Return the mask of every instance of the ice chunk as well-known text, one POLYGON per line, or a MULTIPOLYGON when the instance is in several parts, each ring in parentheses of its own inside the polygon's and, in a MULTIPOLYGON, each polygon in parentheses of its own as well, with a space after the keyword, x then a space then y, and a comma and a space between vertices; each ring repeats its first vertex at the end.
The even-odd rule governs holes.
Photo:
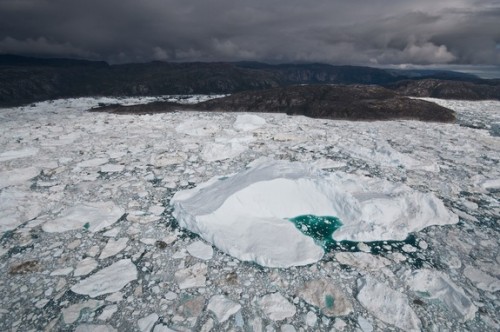
POLYGON ((68 307, 61 310, 63 315, 63 319, 66 324, 72 324, 77 321, 80 316, 82 309, 89 309, 92 311, 94 311, 103 305, 104 302, 93 300, 92 299, 81 303, 74 304, 68 307))
POLYGON ((208 304, 207 309, 213 312, 217 318, 220 324, 224 322, 241 309, 241 305, 238 303, 229 299, 222 295, 214 295, 210 300, 208 304))
POLYGON ((295 306, 287 300, 284 296, 279 293, 274 293, 263 296, 258 302, 259 306, 264 313, 272 320, 276 321, 280 321, 290 317, 294 316, 296 312, 295 306))
POLYGON ((182 123, 176 127, 176 132, 186 134, 192 136, 197 136, 201 137, 205 136, 209 136, 220 131, 220 126, 216 123, 212 121, 204 120, 189 120, 182 123))
POLYGON ((104 325, 86 324, 82 324, 77 327, 74 331, 77 332, 117 332, 117 330, 111 326, 109 325, 104 325))
POLYGON ((127 285, 130 282, 137 279, 138 274, 137 269, 130 259, 123 259, 99 271, 70 288, 75 293, 84 295, 88 295, 93 298, 104 294, 117 292, 127 285))
POLYGON ((106 202, 84 203, 75 206, 65 211, 61 217, 47 222, 43 224, 42 229, 47 232, 61 232, 85 228, 92 232, 97 232, 105 228, 110 226, 120 219, 124 215, 124 210, 117 206, 113 202, 110 201, 106 202))
POLYGON ((429 226, 438 225, 454 224, 458 222, 458 217, 447 209, 442 202, 434 194, 418 192, 405 185, 391 182, 381 179, 349 174, 338 173, 333 174, 330 178, 331 185, 344 193, 348 198, 344 200, 334 200, 338 216, 344 225, 334 232, 333 238, 338 241, 345 240, 362 242, 396 240, 401 241, 405 240, 409 233, 417 232, 429 226), (340 207, 339 203, 345 204, 340 207))
POLYGON ((477 268, 470 266, 466 266, 464 270, 464 275, 478 288, 492 293, 500 290, 500 280, 482 271, 477 268))
POLYGON ((345 265, 349 265, 361 270, 370 271, 374 271, 379 270, 384 267, 391 264, 391 261, 383 257, 370 254, 362 252, 342 252, 336 254, 335 257, 340 263, 345 265))
POLYGON ((7 151, 0 153, 0 162, 16 159, 30 157, 35 155, 38 153, 39 149, 35 148, 24 148, 26 149, 17 150, 7 151))
POLYGON ((376 141, 372 148, 364 147, 365 146, 349 145, 344 148, 353 156, 371 163, 376 163, 388 167, 398 167, 402 166, 408 169, 422 170, 432 172, 439 172, 439 167, 436 161, 428 161, 430 160, 423 161, 417 160, 406 154, 401 153, 390 146, 390 144, 385 141, 376 141))
POLYGON ((154 324, 158 321, 159 317, 157 313, 153 313, 151 314, 138 320, 138 326, 140 331, 143 332, 150 332, 153 328, 154 324))
POLYGON ((109 239, 106 245, 102 251, 99 257, 99 259, 104 259, 115 255, 122 251, 122 250, 126 248, 128 242, 128 238, 121 238, 117 240, 111 239, 109 239))
POLYGON ((201 153, 201 158, 206 161, 210 162, 215 161, 235 158, 247 149, 247 147, 237 142, 229 142, 225 143, 208 143, 203 149, 201 153))
POLYGON ((352 305, 345 294, 336 286, 334 284, 332 280, 324 279, 320 279, 318 280, 313 280, 308 282, 299 290, 298 295, 308 303, 320 309, 323 314, 330 317, 349 315, 353 309, 352 305))
POLYGON ((324 251, 313 239, 301 233, 289 220, 299 216, 334 216, 339 218, 343 225, 333 233, 334 240, 368 241, 387 240, 405 240, 409 232, 416 232, 428 226, 454 223, 458 222, 458 217, 447 210, 441 201, 432 194, 419 193, 404 185, 392 183, 387 181, 339 172, 330 176, 305 164, 283 161, 259 160, 238 174, 222 178, 214 178, 193 189, 177 192, 171 201, 174 206, 174 215, 182 226, 198 234, 221 250, 241 260, 254 261, 263 266, 276 267, 285 267, 310 264, 320 260, 324 251))
POLYGON ((265 125, 266 124, 266 120, 259 116, 251 114, 245 114, 241 115, 238 115, 236 120, 233 125, 234 129, 238 130, 239 131, 252 131, 257 129, 265 125))
POLYGON ((104 164, 108 163, 109 160, 106 158, 93 158, 95 159, 91 159, 83 161, 77 164, 76 167, 80 168, 95 167, 100 166, 104 164))
POLYGON ((0 172, 0 189, 11 186, 19 185, 39 175, 41 171, 37 168, 33 167, 29 167, 25 168, 20 168, 8 171, 4 171, 0 172))
POLYGON ((425 269, 421 269, 413 272, 406 280, 412 290, 419 293, 422 297, 432 299, 437 299, 444 303, 449 309, 457 315, 460 320, 464 321, 474 319, 477 308, 465 294, 463 290, 453 283, 446 275, 441 272, 425 269))
POLYGON ((405 331, 420 331, 420 321, 411 307, 409 306, 407 297, 403 294, 392 289, 389 286, 379 282, 370 276, 358 279, 358 284, 359 292, 357 296, 358 301, 370 312, 379 319, 387 323, 395 326, 405 331))
POLYGON ((204 260, 208 260, 212 258, 213 254, 213 250, 212 247, 206 244, 201 241, 196 241, 188 246, 186 249, 187 249, 188 253, 194 257, 204 260))
POLYGON ((15 229, 16 228, 23 223, 35 218, 39 215, 42 210, 41 203, 40 204, 41 199, 38 195, 30 192, 25 192, 11 187, 0 192, 0 233, 15 229))
POLYGON ((188 268, 179 270, 175 274, 175 278, 179 285, 179 289, 184 289, 198 287, 205 287, 206 280, 207 266, 201 263, 198 263, 188 268))
POLYGON ((488 191, 499 191, 500 189, 500 178, 498 179, 487 179, 480 183, 480 187, 485 190, 488 191))
POLYGON ((102 166, 101 167, 101 172, 106 173, 121 172, 123 171, 125 167, 124 165, 114 164, 106 164, 102 166))
POLYGON ((75 272, 72 274, 76 277, 83 276, 85 276, 91 272, 94 271, 97 266, 97 264, 96 260, 90 257, 89 257, 82 259, 78 264, 75 269, 75 272))

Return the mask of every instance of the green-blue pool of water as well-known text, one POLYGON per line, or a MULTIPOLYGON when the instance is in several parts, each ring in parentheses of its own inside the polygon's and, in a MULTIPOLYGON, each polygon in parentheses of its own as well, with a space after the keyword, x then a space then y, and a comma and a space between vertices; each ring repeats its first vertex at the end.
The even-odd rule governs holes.
MULTIPOLYGON (((359 242, 351 241, 336 241, 332 238, 332 234, 343 225, 339 218, 332 216, 301 215, 296 217, 287 219, 294 223, 297 228, 304 234, 313 238, 315 242, 323 248, 325 252, 336 251, 348 251, 355 252, 359 251, 357 246, 359 242)), ((413 235, 409 235, 405 241, 378 241, 366 242, 364 243, 370 247, 370 252, 373 254, 379 254, 389 251, 385 247, 390 244, 391 250, 400 251, 400 248, 405 244, 410 244, 416 247, 416 237, 413 235)), ((413 258, 415 267, 421 267, 421 259, 416 258, 416 253, 406 253, 406 255, 413 258)))
POLYGON ((313 238, 317 244, 321 245, 325 250, 329 250, 336 246, 336 241, 332 239, 332 234, 339 228, 343 225, 338 218, 331 216, 302 215, 288 219, 294 223, 297 228, 304 234, 313 238))

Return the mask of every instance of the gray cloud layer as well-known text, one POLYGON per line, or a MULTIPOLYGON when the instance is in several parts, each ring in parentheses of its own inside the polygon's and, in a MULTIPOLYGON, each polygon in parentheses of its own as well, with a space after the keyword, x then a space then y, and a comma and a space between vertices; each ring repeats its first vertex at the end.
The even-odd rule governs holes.
POLYGON ((7 0, 0 0, 0 52, 52 56, 67 56, 106 60, 114 63, 151 60, 192 61, 252 60, 286 62, 291 61, 314 61, 331 63, 384 65, 389 64, 481 64, 500 65, 500 3, 495 0, 380 0, 374 1, 352 0, 251 0, 7 0))

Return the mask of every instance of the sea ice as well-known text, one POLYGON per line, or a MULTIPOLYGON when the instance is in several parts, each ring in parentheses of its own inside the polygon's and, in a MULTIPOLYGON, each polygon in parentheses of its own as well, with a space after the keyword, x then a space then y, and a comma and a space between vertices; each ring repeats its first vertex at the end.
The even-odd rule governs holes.
POLYGON ((150 332, 153 328, 154 324, 158 321, 159 317, 157 313, 153 313, 151 314, 138 320, 138 326, 140 331, 143 332, 150 332))
POLYGON ((24 183, 40 174, 40 170, 35 167, 27 167, 25 168, 21 168, 15 169, 8 171, 4 171, 0 172, 0 189, 11 186, 19 185, 24 183))
POLYGON ((212 247, 206 244, 201 241, 197 241, 186 247, 188 248, 186 248, 189 254, 194 257, 204 260, 207 260, 211 259, 213 255, 213 251, 212 247))
POLYGON ((42 210, 41 204, 39 202, 39 197, 35 194, 31 192, 26 192, 12 188, 8 188, 0 192, 0 234, 7 231, 12 230, 16 228, 23 223, 35 218, 39 215, 42 210))
POLYGON ((183 289, 199 287, 205 287, 206 281, 207 265, 201 263, 197 263, 191 267, 179 270, 175 272, 175 278, 178 284, 180 289, 183 289))
POLYGON ((104 294, 117 292, 127 285, 130 282, 137 279, 138 273, 135 264, 129 259, 123 259, 99 271, 70 288, 75 293, 84 295, 88 295, 93 298, 104 294))
POLYGON ((453 283, 444 273, 427 269, 424 269, 415 271, 405 279, 412 290, 418 293, 422 297, 430 299, 437 299, 444 303, 449 309, 456 314, 461 321, 466 321, 474 318, 477 308, 465 294, 463 290, 453 283))
POLYGON ((472 266, 466 266, 464 270, 464 275, 473 283, 475 287, 492 293, 500 290, 500 280, 472 266))
POLYGON ((392 289, 389 286, 379 282, 369 275, 365 277, 358 279, 358 284, 359 292, 357 296, 358 301, 372 314, 379 319, 387 323, 395 326, 405 331, 420 331, 420 321, 413 309, 409 306, 407 297, 403 294, 392 289))
POLYGON ((237 156, 243 152, 247 149, 247 147, 237 142, 229 142, 225 143, 207 143, 201 152, 201 158, 205 161, 209 162, 227 159, 231 159, 237 156))
POLYGON ((116 240, 112 239, 109 239, 106 245, 103 249, 99 257, 99 259, 104 259, 113 256, 117 254, 126 248, 128 242, 128 238, 121 238, 116 240))
POLYGON ((240 173, 222 178, 214 178, 192 189, 177 192, 171 201, 174 207, 174 215, 182 226, 198 234, 221 250, 241 260, 254 261, 263 266, 284 267, 311 264, 322 258, 324 251, 314 240, 297 229, 290 219, 305 215, 338 217, 343 225, 333 233, 333 240, 367 241, 404 240, 410 232, 416 232, 428 226, 456 223, 459 219, 444 207, 443 203, 432 194, 419 193, 404 185, 357 175, 351 175, 340 172, 329 175, 305 164, 285 161, 259 160, 240 173))
POLYGON ((108 163, 109 160, 106 158, 93 158, 95 159, 91 159, 83 161, 77 164, 76 167, 79 168, 95 167, 100 166, 104 164, 108 163))
POLYGON ((71 208, 65 211, 62 216, 56 219, 47 221, 42 227, 44 231, 52 233, 57 232, 61 232, 85 228, 92 232, 97 232, 105 228, 110 226, 120 219, 124 215, 124 210, 117 206, 113 202, 109 201, 107 202, 98 202, 82 203, 71 208))
POLYGON ((353 309, 353 307, 347 296, 336 286, 332 280, 326 279, 319 279, 307 282, 298 292, 298 295, 308 303, 320 309, 323 314, 330 317, 350 315, 353 309))
POLYGON ((90 299, 84 302, 71 305, 67 308, 63 308, 61 311, 63 315, 63 319, 66 324, 72 324, 77 321, 80 316, 82 309, 89 309, 94 311, 103 305, 103 302, 90 299))
POLYGON ((233 125, 234 129, 238 130, 239 131, 252 131, 257 129, 265 125, 266 124, 266 120, 259 116, 251 114, 245 114, 241 115, 238 115, 236 120, 233 125))
POLYGON ((83 324, 76 327, 75 332, 117 332, 117 330, 111 326, 109 325, 103 325, 87 324, 83 324))
POLYGON ((208 304, 207 309, 213 312, 217 318, 220 324, 224 322, 241 309, 241 305, 238 303, 229 299, 222 295, 214 295, 210 300, 208 304))
POLYGON ((38 153, 39 149, 35 148, 24 148, 26 149, 17 150, 7 151, 0 153, 0 162, 16 159, 30 157, 35 155, 38 153))
POLYGON ((290 317, 294 316, 296 312, 295 306, 287 300, 284 296, 279 293, 274 293, 263 296, 258 302, 261 309, 271 320, 276 321, 280 321, 290 317))
POLYGON ((74 271, 74 275, 75 277, 79 276, 83 276, 87 275, 91 272, 96 268, 97 268, 98 264, 93 258, 87 257, 80 261, 76 267, 74 271))
POLYGON ((358 269, 368 271, 375 271, 380 269, 391 264, 391 261, 386 258, 362 252, 341 252, 336 254, 335 253, 335 258, 342 264, 352 266, 358 269))
POLYGON ((209 136, 220 131, 220 126, 216 122, 204 120, 188 120, 176 126, 176 132, 192 136, 199 136, 197 137, 209 136))

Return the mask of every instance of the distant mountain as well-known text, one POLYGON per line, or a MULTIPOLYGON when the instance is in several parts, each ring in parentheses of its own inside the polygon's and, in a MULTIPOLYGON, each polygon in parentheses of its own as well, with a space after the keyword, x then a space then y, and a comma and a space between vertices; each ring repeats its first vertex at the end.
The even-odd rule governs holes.
MULTIPOLYGON (((59 98, 91 96, 145 96, 173 94, 209 94, 232 93, 251 90, 260 90, 283 86, 306 84, 373 84, 389 86, 397 91, 401 91, 397 82, 415 77, 415 71, 408 72, 356 66, 335 66, 323 64, 287 64, 273 65, 255 62, 217 63, 179 63, 155 62, 135 64, 109 65, 104 62, 67 59, 42 59, 10 55, 0 55, 0 107, 19 105, 43 100, 59 98)), ((457 74, 454 79, 459 78, 473 83, 485 81, 457 74)), ((438 72, 424 77, 443 78, 443 72, 438 72)))
POLYGON ((402 81, 389 85, 388 87, 403 95, 421 97, 429 97, 445 99, 474 100, 485 100, 487 99, 500 100, 500 80, 486 80, 464 81, 457 81, 430 79, 424 79, 420 80, 408 80, 402 81))
POLYGON ((129 106, 111 105, 98 108, 92 111, 101 111, 119 114, 139 114, 185 110, 244 112, 277 113, 285 113, 291 115, 303 115, 314 118, 356 120, 378 120, 411 119, 424 121, 447 122, 455 122, 455 113, 448 109, 426 101, 404 97, 392 91, 379 86, 369 85, 308 85, 306 86, 294 86, 274 88, 265 90, 240 92, 222 98, 218 98, 192 105, 183 105, 170 102, 157 102, 148 104, 129 106))

